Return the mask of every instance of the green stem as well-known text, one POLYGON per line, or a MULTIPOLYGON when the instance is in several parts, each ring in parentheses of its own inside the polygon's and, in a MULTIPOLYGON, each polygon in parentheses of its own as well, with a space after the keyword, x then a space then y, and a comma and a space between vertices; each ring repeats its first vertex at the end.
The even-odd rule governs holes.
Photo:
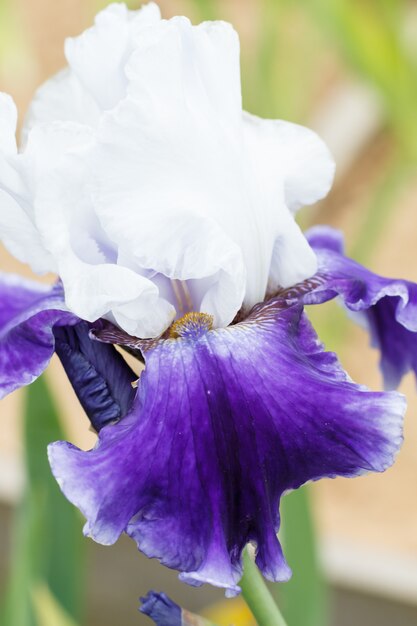
POLYGON ((328 622, 328 602, 326 582, 320 567, 313 517, 311 509, 309 484, 286 495, 282 499, 280 508, 282 524, 281 539, 285 555, 293 570, 293 577, 284 585, 274 585, 270 587, 274 598, 278 596, 281 609, 289 623, 299 626, 326 626, 328 622))
POLYGON ((247 551, 246 549, 243 556, 244 568, 244 574, 239 584, 242 590, 243 597, 253 614, 259 626, 287 626, 285 621, 268 588, 262 576, 247 551))

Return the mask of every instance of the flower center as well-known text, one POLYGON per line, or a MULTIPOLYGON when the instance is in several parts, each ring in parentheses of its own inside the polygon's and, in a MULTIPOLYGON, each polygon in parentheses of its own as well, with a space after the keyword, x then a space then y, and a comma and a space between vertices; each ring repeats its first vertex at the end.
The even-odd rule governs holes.
POLYGON ((206 313, 194 312, 190 312, 174 322, 170 328, 169 333, 169 338, 177 338, 181 337, 184 338, 197 339, 207 332, 212 330, 214 319, 212 315, 206 313))

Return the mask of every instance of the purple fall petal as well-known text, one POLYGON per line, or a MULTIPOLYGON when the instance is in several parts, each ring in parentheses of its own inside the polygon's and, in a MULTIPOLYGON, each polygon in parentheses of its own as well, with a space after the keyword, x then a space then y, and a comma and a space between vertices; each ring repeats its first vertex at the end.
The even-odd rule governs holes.
POLYGON ((146 362, 132 411, 120 422, 102 428, 96 448, 86 453, 63 441, 48 447, 52 470, 67 498, 80 508, 87 520, 84 532, 100 543, 112 545, 125 530, 147 556, 158 558, 163 564, 181 571, 181 580, 197 585, 206 582, 225 588, 229 596, 239 592, 238 582, 242 573, 241 552, 250 540, 257 545, 257 564, 269 580, 285 581, 291 575, 276 535, 280 525, 279 502, 284 492, 321 477, 354 476, 369 471, 382 471, 392 463, 402 441, 401 429, 406 400, 396 392, 374 393, 350 381, 333 354, 324 351, 300 306, 286 307, 285 300, 277 299, 255 308, 246 321, 224 329, 208 330, 206 322, 177 328, 178 337, 141 345, 146 362))
POLYGON ((46 368, 54 351, 55 341, 53 333, 54 326, 75 324, 79 319, 67 311, 64 301, 61 287, 57 285, 50 287, 12 275, 0 274, 0 397, 3 397, 12 391, 35 380, 46 368))
POLYGON ((97 432, 107 423, 119 420, 127 414, 131 407, 136 393, 131 384, 137 377, 121 356, 112 345, 101 343, 90 338, 90 325, 85 322, 81 322, 71 327, 58 327, 54 329, 56 351, 63 365, 67 375, 87 415, 97 432))
POLYGON ((320 226, 311 229, 307 234, 309 242, 317 254, 319 265, 317 276, 323 278, 310 293, 306 294, 303 299, 305 304, 319 304, 337 296, 341 297, 345 306, 356 314, 369 330, 373 345, 381 350, 381 366, 386 387, 392 389, 397 387, 403 375, 412 369, 417 376, 417 285, 408 281, 385 278, 373 273, 343 254, 343 235, 330 227, 320 226))

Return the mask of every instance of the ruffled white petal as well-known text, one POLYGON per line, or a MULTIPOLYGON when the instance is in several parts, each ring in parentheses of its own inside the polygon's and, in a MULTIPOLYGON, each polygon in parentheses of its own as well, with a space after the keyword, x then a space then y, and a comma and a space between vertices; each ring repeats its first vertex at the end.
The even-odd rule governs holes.
POLYGON ((22 262, 30 264, 36 272, 45 272, 54 267, 54 261, 44 249, 39 232, 35 223, 31 205, 30 178, 30 169, 22 156, 18 155, 15 136, 16 132, 17 116, 16 108, 11 97, 2 93, 0 97, 0 237, 2 242, 11 253, 22 262))
POLYGON ((24 153, 16 154, 15 138, 16 111, 10 99, 0 95, 0 234, 12 252, 37 270, 56 270, 62 277, 68 306, 83 319, 92 320, 104 315, 131 334, 146 338, 159 335, 174 318, 191 309, 213 314, 216 326, 228 325, 242 305, 247 308, 264 299, 267 288, 287 287, 314 274, 316 267, 315 256, 292 217, 298 207, 315 201, 329 191, 334 166, 326 148, 314 133, 295 125, 242 114, 238 38, 231 25, 221 22, 204 23, 194 28, 186 17, 161 21, 158 7, 152 3, 137 11, 129 11, 124 4, 111 5, 97 16, 94 27, 65 44, 69 66, 39 89, 27 117, 24 153))
POLYGON ((288 212, 282 214, 281 227, 281 233, 276 237, 272 255, 269 277, 268 292, 272 293, 280 287, 287 288, 312 276, 316 273, 318 265, 316 256, 293 217, 288 212))
MULTIPOLYGON (((240 294, 241 276, 247 275, 246 292, 250 290, 252 304, 260 300, 265 292, 270 256, 264 264, 264 231, 258 227, 262 219, 256 215, 246 185, 248 174, 242 154, 241 111, 239 73, 239 45, 236 33, 229 25, 220 22, 195 28, 184 18, 177 18, 146 33, 125 68, 129 80, 128 97, 102 118, 98 133, 98 143, 90 160, 95 168, 94 205, 104 229, 121 247, 140 259, 140 264, 180 279, 178 257, 182 254, 187 259, 187 248, 181 250, 172 233, 184 229, 184 241, 192 220, 200 224, 200 232, 206 229, 205 220, 212 220, 227 237, 232 250, 235 243, 245 264, 244 272, 239 258, 231 272, 238 287, 232 291, 240 294), (177 249, 170 266, 149 251, 161 239, 165 242, 164 232, 171 236, 170 248, 177 249), (148 224, 159 230, 146 238, 140 234, 148 231, 148 224)), ((190 278, 198 271, 201 279, 218 273, 218 259, 213 257, 209 271, 205 261, 184 263, 180 273, 190 278)), ((212 291, 204 304, 219 311, 224 306, 219 302, 214 305, 212 291)), ((223 323, 232 317, 241 304, 241 299, 223 319, 223 323)), ((200 255, 209 255, 208 236, 200 255)), ((224 267, 221 276, 230 276, 230 269, 224 267)), ((221 238, 217 247, 223 246, 221 238)))
MULTIPOLYGON (((103 231, 92 210, 90 199, 88 163, 83 160, 83 155, 87 154, 91 137, 90 128, 71 123, 56 123, 47 127, 37 127, 30 136, 30 140, 36 138, 43 148, 49 145, 49 151, 38 150, 40 161, 43 154, 52 154, 59 148, 61 153, 57 167, 48 171, 48 176, 38 178, 35 205, 36 221, 45 246, 51 253, 57 264, 57 271, 64 285, 66 303, 69 309, 83 319, 94 321, 101 317, 106 317, 119 324, 129 333, 143 337, 159 336, 169 325, 175 316, 175 308, 160 296, 157 286, 150 280, 127 267, 117 264, 117 251, 103 231), (65 143, 67 149, 61 150, 65 143)), ((28 150, 29 155, 33 147, 29 141, 28 150)))
POLYGON ((144 6, 138 11, 129 11, 124 4, 117 3, 111 5, 97 15, 95 25, 77 37, 66 39, 65 49, 69 66, 44 83, 37 91, 26 116, 22 136, 25 145, 29 131, 37 124, 55 121, 71 121, 95 127, 103 109, 111 108, 123 97, 127 84, 124 66, 134 48, 133 39, 140 36, 141 29, 160 20, 160 11, 156 4, 152 3, 144 6))
POLYGON ((162 21, 153 28, 141 31, 135 43, 135 49, 126 65, 126 74, 129 80, 129 94, 145 108, 147 103, 155 106, 157 110, 148 112, 154 116, 163 110, 170 110, 173 116, 181 115, 186 110, 195 115, 200 115, 200 125, 211 120, 213 114, 217 115, 217 124, 225 126, 226 122, 234 128, 240 124, 241 96, 239 58, 239 41, 237 33, 230 24, 223 22, 205 22, 194 28, 186 17, 177 17, 167 21, 162 21))
POLYGON ((226 236, 213 220, 194 215, 190 212, 175 210, 171 215, 157 211, 150 215, 144 214, 132 248, 130 240, 119 246, 129 261, 123 259, 125 263, 135 268, 137 272, 150 276, 156 274, 169 278, 168 283, 162 284, 161 280, 156 281, 162 293, 175 304, 179 316, 190 309, 213 314, 215 326, 226 326, 231 322, 240 308, 244 297, 246 273, 240 249, 230 238, 226 236), (175 287, 177 281, 183 283, 175 287))
POLYGON ((70 310, 83 319, 91 321, 104 317, 114 321, 130 334, 141 337, 152 337, 159 336, 168 327, 175 317, 175 309, 171 304, 159 296, 158 288, 150 281, 127 268, 112 264, 90 265, 81 262, 74 255, 67 258, 62 258, 60 264, 60 274, 64 285, 66 304, 70 310))
POLYGON ((66 39, 65 52, 70 68, 76 75, 86 90, 90 92, 101 109, 110 109, 124 96, 127 85, 127 81, 124 71, 124 66, 132 50, 131 41, 131 35, 139 36, 140 30, 160 20, 160 13, 157 5, 151 3, 138 12, 129 12, 126 5, 117 3, 111 5, 97 15, 94 26, 78 37, 66 39))
POLYGON ((90 92, 84 88, 77 77, 70 69, 66 68, 44 83, 37 91, 26 115, 22 139, 25 145, 30 130, 38 124, 43 124, 55 121, 70 121, 94 127, 98 123, 100 112, 99 107, 90 92))
POLYGON ((37 273, 43 273, 54 270, 54 260, 45 252, 38 232, 35 226, 19 204, 12 197, 9 193, 4 191, 0 186, 0 223, 1 241, 13 256, 23 263, 28 263, 37 273))
POLYGON ((267 194, 273 196, 275 192, 274 188, 284 180, 285 204, 294 212, 302 206, 312 204, 326 196, 330 189, 334 178, 335 164, 330 152, 322 140, 311 130, 302 126, 281 120, 262 119, 256 116, 244 112, 244 122, 247 144, 257 165, 258 173, 267 194))
POLYGON ((264 120, 244 112, 243 117, 245 148, 252 166, 253 181, 257 186, 256 194, 259 204, 264 212, 273 238, 269 270, 268 291, 272 292, 279 287, 287 287, 312 276, 318 267, 315 255, 295 221, 293 214, 300 206, 313 203, 326 195, 330 188, 334 174, 334 163, 328 149, 322 141, 313 131, 298 125, 278 120, 264 120))

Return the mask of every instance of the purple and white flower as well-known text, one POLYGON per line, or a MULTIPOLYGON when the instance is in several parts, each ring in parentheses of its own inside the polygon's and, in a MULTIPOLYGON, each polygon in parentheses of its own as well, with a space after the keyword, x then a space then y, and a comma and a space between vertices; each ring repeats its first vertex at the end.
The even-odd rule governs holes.
POLYGON ((11 252, 38 272, 54 271, 61 280, 50 289, 15 278, 0 277, 0 391, 3 395, 39 377, 56 351, 99 438, 94 449, 86 453, 66 442, 51 443, 49 454, 52 470, 64 493, 86 516, 85 533, 102 544, 112 544, 126 531, 144 553, 181 572, 181 579, 196 586, 206 581, 226 589, 228 595, 238 594, 242 551, 248 542, 256 543, 256 563, 269 580, 287 580, 290 575, 278 538, 280 497, 310 480, 384 470, 391 465, 401 444, 405 398, 394 391, 374 392, 352 382, 332 353, 325 352, 302 308, 340 295, 348 308, 361 314, 383 354, 382 366, 391 388, 415 362, 416 285, 380 278, 343 255, 337 235, 329 229, 316 229, 305 238, 293 217, 298 208, 324 197, 332 181, 334 166, 326 147, 312 131, 287 122, 259 119, 241 111, 238 38, 230 24, 215 22, 192 26, 185 17, 161 21, 158 8, 151 3, 135 13, 116 3, 98 15, 94 27, 66 43, 67 68, 40 88, 28 113, 21 152, 15 142, 16 111, 9 96, 0 97, 0 236, 11 252), (117 344, 146 363, 136 390, 131 386, 136 377, 115 347, 117 344))

